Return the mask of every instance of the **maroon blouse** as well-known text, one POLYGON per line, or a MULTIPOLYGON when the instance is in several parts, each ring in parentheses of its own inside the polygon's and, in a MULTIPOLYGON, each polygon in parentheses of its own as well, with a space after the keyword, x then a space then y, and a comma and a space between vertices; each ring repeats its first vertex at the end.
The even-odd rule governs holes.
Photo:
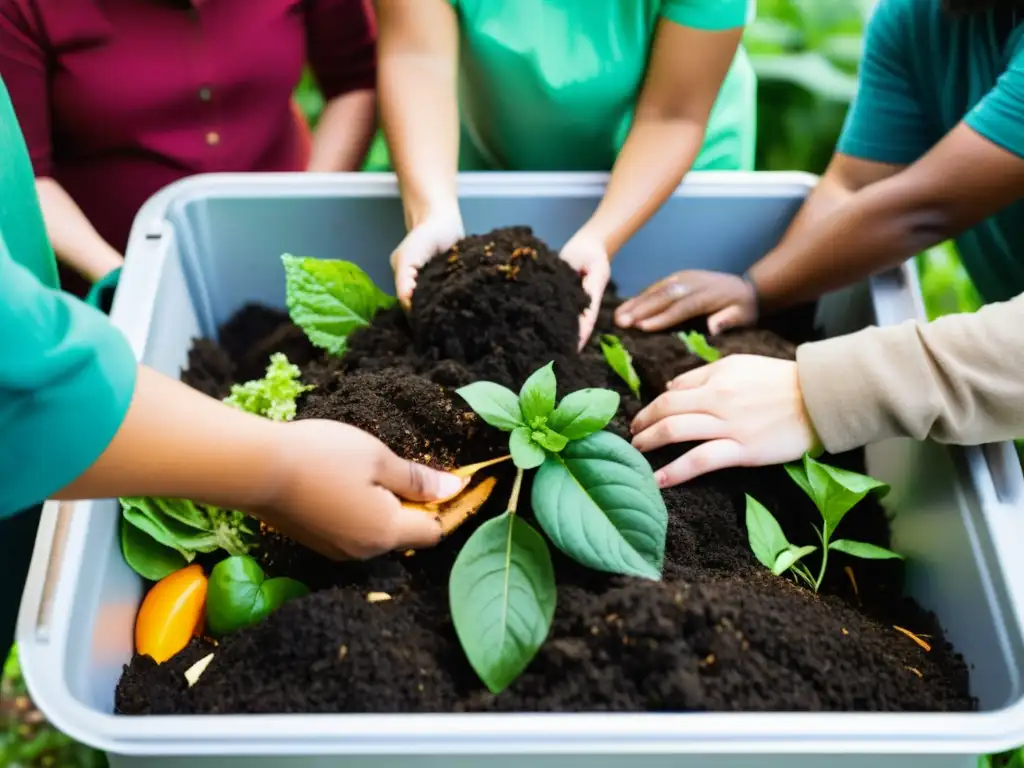
POLYGON ((7 85, 38 176, 53 177, 67 190, 106 241, 123 252, 133 218, 142 204, 161 187, 190 174, 219 171, 300 171, 305 128, 292 111, 291 97, 308 60, 327 99, 349 91, 374 87, 376 29, 370 0, 192 0, 55 0, 0 0, 0 76, 7 85))

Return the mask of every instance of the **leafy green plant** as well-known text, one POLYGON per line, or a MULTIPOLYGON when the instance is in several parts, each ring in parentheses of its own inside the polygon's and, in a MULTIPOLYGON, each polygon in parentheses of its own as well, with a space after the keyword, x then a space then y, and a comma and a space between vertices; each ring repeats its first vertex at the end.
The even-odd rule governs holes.
POLYGON ((206 625, 213 637, 221 637, 257 623, 288 601, 308 594, 308 588, 299 581, 284 577, 267 579, 263 570, 253 558, 246 556, 232 556, 214 565, 209 578, 206 600, 206 625))
POLYGON ((314 388, 310 385, 303 385, 300 380, 301 371, 299 367, 289 362, 287 357, 281 353, 276 353, 271 356, 264 378, 233 385, 225 403, 241 410, 268 418, 275 421, 291 421, 296 414, 296 402, 299 395, 314 388))
POLYGON ((630 443, 603 429, 617 413, 620 397, 614 390, 586 389, 568 394, 556 405, 557 383, 552 362, 529 376, 518 394, 493 382, 477 382, 457 390, 477 414, 490 425, 509 433, 509 447, 517 472, 506 512, 480 525, 457 556, 449 581, 449 597, 454 627, 473 669, 493 693, 500 693, 526 668, 548 635, 556 606, 556 590, 550 553, 543 536, 516 513, 525 469, 537 469, 530 498, 534 517, 552 543, 566 555, 593 569, 659 580, 662 572, 668 514, 649 463, 630 443))
POLYGON ((678 334, 678 338, 685 344, 689 352, 708 363, 714 362, 721 357, 719 350, 709 344, 703 334, 694 331, 688 333, 682 332, 678 334))
MULTIPOLYGON (((120 499, 122 510, 121 533, 121 550, 126 563, 144 578, 157 581, 191 563, 198 553, 208 553, 221 550, 230 555, 245 555, 253 546, 254 522, 243 513, 181 499, 132 497, 120 499)), ((295 417, 297 396, 313 387, 301 383, 299 367, 289 362, 284 353, 272 355, 263 378, 233 386, 224 402, 238 409, 277 421, 289 421, 295 417)))
POLYGON ((619 338, 611 334, 604 334, 600 341, 603 354, 606 361, 612 369, 627 385, 634 396, 639 399, 641 382, 632 362, 632 357, 619 338))
POLYGON ((821 544, 821 561, 817 576, 813 575, 803 559, 819 550, 818 546, 798 546, 789 542, 776 519, 763 505, 751 496, 746 495, 746 522, 750 547, 757 560, 777 576, 789 571, 817 593, 824 578, 830 550, 865 559, 903 559, 902 555, 877 545, 846 539, 833 539, 834 533, 848 512, 870 493, 881 496, 888 492, 889 486, 870 477, 827 465, 805 455, 801 464, 786 465, 786 469, 790 476, 813 501, 823 520, 823 527, 813 526, 821 544))
POLYGON ((312 344, 326 350, 330 355, 340 356, 345 352, 349 335, 357 329, 368 325, 378 311, 393 306, 395 299, 379 289, 364 271, 353 263, 346 261, 296 257, 285 253, 282 257, 286 280, 286 304, 292 321, 304 331, 312 344))

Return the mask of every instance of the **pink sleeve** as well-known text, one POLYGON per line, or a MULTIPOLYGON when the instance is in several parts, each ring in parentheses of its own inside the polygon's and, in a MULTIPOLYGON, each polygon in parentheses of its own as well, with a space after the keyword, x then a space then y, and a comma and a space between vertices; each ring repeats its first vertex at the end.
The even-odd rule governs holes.
POLYGON ((24 135, 36 177, 44 177, 52 174, 52 156, 47 59, 44 34, 33 0, 3 0, 0 4, 0 74, 9 92, 21 130, 24 135))
POLYGON ((306 18, 309 62, 319 85, 327 100, 351 91, 375 88, 376 72, 376 21, 371 0, 310 0, 306 18))

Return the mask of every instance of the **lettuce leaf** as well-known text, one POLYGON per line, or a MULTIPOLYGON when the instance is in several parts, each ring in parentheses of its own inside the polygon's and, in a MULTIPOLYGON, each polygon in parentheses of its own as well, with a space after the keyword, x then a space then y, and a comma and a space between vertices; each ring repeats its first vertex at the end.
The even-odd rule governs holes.
POLYGON ((296 414, 296 400, 300 394, 314 387, 302 384, 300 380, 301 372, 298 366, 291 363, 283 353, 276 353, 271 356, 264 378, 233 385, 225 403, 241 410, 268 418, 275 421, 291 421, 296 414))

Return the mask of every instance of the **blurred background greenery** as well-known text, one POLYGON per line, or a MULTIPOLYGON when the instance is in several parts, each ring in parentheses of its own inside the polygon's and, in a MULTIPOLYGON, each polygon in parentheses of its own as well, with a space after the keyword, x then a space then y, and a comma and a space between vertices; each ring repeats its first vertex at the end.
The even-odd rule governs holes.
MULTIPOLYGON (((759 144, 756 161, 759 170, 802 170, 821 174, 831 155, 857 84, 856 77, 865 23, 876 0, 758 0, 758 17, 746 33, 745 42, 759 76, 759 144)), ((16 653, 12 653, 4 668, 0 694, 0 768, 102 768, 106 763, 101 755, 78 745, 47 725, 28 699, 20 675, 16 653)), ((981 304, 950 242, 917 257, 929 317, 974 310, 981 304)), ((296 101, 312 125, 316 123, 324 103, 312 77, 306 74, 296 92, 296 101)), ((979 765, 989 768, 1024 768, 1024 751, 979 759, 979 765)), ((379 136, 366 166, 378 168, 383 146, 379 136)))

